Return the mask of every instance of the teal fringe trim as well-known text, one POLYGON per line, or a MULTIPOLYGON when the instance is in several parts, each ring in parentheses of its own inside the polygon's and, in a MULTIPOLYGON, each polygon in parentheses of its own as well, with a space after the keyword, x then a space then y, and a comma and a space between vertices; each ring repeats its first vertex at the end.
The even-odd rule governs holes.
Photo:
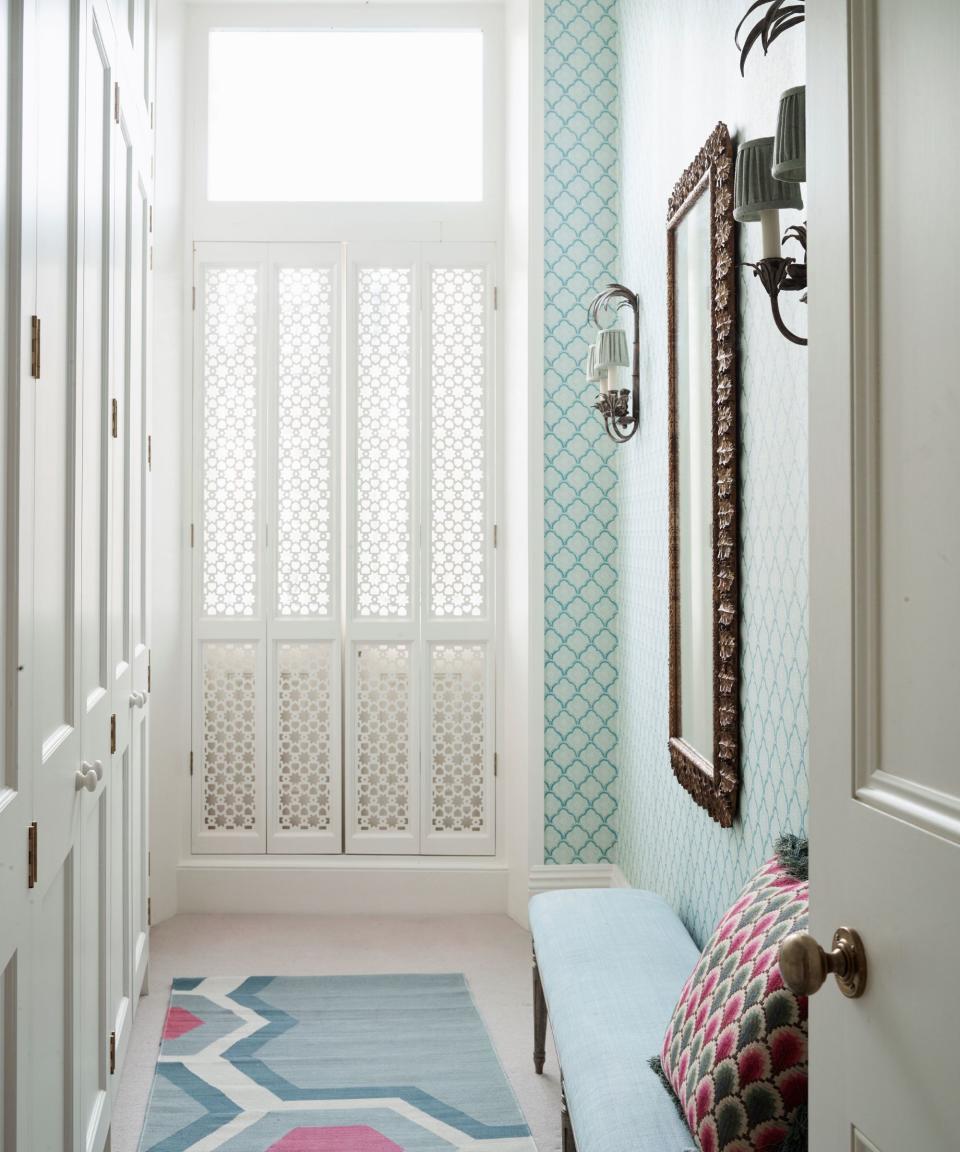
POLYGON ((802 881, 808 880, 808 866, 809 848, 807 839, 789 833, 783 835, 776 841, 775 851, 780 864, 786 873, 794 879, 802 881))
POLYGON ((799 1106, 795 1111, 792 1119, 790 1129, 781 1147, 780 1152, 808 1152, 808 1106, 804 1104, 799 1106))
POLYGON ((685 1124, 687 1124, 687 1119, 682 1105, 675 1091, 662 1066, 661 1059, 659 1055, 650 1058, 648 1062, 651 1069, 658 1077, 665 1090, 668 1094, 678 1114, 685 1124))

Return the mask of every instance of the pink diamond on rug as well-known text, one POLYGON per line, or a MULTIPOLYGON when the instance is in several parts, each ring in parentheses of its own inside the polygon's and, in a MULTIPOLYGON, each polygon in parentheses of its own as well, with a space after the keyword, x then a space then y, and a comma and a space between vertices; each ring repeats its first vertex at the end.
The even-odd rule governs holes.
POLYGON ((175 1040, 203 1025, 203 1021, 190 1011, 178 1006, 172 1006, 168 1012, 164 1026, 163 1035, 163 1040, 175 1040))
POLYGON ((324 1128, 297 1128, 269 1147, 268 1152, 405 1152, 400 1146, 367 1125, 324 1128))

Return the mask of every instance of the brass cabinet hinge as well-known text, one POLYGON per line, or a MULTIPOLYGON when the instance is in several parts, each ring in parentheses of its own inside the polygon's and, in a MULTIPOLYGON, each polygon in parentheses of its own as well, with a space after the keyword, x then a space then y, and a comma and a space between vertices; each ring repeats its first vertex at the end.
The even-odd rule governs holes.
POLYGON ((38 876, 38 823, 34 821, 28 826, 28 873, 27 878, 28 890, 36 887, 38 876))
POLYGON ((31 377, 34 379, 40 379, 41 369, 41 320, 35 315, 31 317, 31 377))
POLYGON ((110 722, 110 750, 111 754, 116 753, 117 747, 117 717, 115 713, 111 715, 110 722))
POLYGON ((152 435, 148 435, 147 440, 147 461, 148 471, 152 471, 152 435))
POLYGON ((118 437, 119 424, 118 419, 118 402, 116 398, 111 399, 111 432, 113 439, 118 437))
POLYGON ((192 778, 194 771, 194 760, 193 751, 191 750, 189 754, 189 773, 192 778))
POLYGON ((114 1031, 110 1033, 109 1048, 109 1070, 111 1075, 115 1074, 116 1070, 116 1032, 114 1031))
POLYGON ((120 122, 120 92, 119 83, 115 81, 114 94, 114 114, 115 122, 119 124, 120 122))

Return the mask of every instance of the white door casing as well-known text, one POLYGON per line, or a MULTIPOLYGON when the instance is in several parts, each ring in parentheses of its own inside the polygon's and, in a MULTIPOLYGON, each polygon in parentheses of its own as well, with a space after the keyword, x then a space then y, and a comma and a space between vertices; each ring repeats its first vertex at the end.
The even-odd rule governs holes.
POLYGON ((825 949, 841 924, 861 932, 869 975, 862 999, 843 1001, 832 979, 811 1001, 811 1147, 823 1152, 917 1148, 947 1152, 957 1147, 955 1038, 960 1029, 960 1009, 953 991, 960 951, 960 783, 956 772, 960 683, 960 518, 958 514, 960 405, 956 353, 955 267, 960 249, 960 222, 942 192, 960 181, 960 131, 955 96, 960 10, 953 1, 811 0, 807 7, 809 219, 812 263, 810 283, 811 837, 811 931, 825 949))

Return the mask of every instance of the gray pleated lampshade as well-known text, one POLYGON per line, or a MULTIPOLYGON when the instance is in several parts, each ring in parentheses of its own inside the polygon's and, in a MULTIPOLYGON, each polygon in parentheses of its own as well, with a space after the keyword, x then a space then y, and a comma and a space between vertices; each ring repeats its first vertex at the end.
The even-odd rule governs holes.
POLYGON ((595 383, 599 382, 601 378, 601 374, 597 365, 598 359, 598 353, 597 344, 595 343, 590 345, 585 369, 585 374, 587 383, 595 383))
POLYGON ((805 86, 789 88, 781 95, 774 143, 772 173, 776 179, 786 182, 801 182, 806 180, 805 155, 805 86))
POLYGON ((734 218, 741 223, 758 221, 760 211, 774 209, 800 209, 803 205, 798 185, 777 180, 772 174, 774 137, 766 137, 744 142, 738 147, 735 170, 735 189, 734 218))
POLYGON ((596 368, 602 372, 613 366, 628 366, 630 362, 626 333, 620 327, 601 330, 598 335, 596 368))

